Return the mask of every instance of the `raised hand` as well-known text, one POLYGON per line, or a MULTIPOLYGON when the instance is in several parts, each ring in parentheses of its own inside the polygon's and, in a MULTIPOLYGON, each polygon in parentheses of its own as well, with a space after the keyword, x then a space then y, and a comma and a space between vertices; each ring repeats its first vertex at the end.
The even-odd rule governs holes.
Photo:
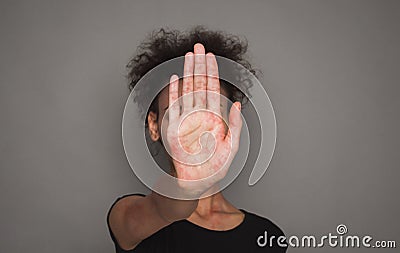
POLYGON ((169 152, 172 157, 179 185, 184 189, 200 193, 204 192, 225 176, 239 147, 239 143, 242 121, 240 112, 241 104, 236 101, 231 108, 229 115, 229 121, 227 125, 221 115, 220 98, 220 84, 218 74, 218 66, 215 56, 211 53, 205 54, 204 46, 198 43, 194 47, 194 55, 191 51, 185 55, 184 72, 182 91, 182 97, 179 96, 179 81, 176 75, 171 76, 169 88, 169 121, 167 129, 167 143, 169 152))

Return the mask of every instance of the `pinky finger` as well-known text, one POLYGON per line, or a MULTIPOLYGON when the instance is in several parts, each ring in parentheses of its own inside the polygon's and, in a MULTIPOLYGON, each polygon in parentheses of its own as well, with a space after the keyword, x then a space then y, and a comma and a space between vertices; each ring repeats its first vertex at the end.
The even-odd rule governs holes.
POLYGON ((172 75, 170 79, 169 90, 169 120, 170 122, 178 119, 180 112, 179 102, 178 100, 179 92, 178 94, 179 84, 179 79, 177 75, 172 75))

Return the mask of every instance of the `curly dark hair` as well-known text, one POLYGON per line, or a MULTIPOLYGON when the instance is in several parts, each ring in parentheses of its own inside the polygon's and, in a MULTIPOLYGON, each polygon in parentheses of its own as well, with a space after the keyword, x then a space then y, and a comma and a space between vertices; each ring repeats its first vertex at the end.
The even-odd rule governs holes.
MULTIPOLYGON (((258 70, 253 69, 250 63, 245 58, 248 46, 247 40, 236 35, 229 34, 222 31, 213 31, 208 29, 203 26, 196 26, 187 31, 181 31, 173 29, 163 28, 151 32, 148 37, 138 46, 136 54, 127 65, 129 72, 128 76, 129 82, 129 88, 131 92, 139 80, 148 72, 163 62, 185 55, 187 52, 192 51, 195 44, 200 43, 204 45, 206 51, 214 53, 217 56, 222 56, 238 63, 243 66, 257 77, 258 70)), ((248 89, 252 86, 247 82, 241 82, 241 87, 239 89, 234 86, 229 84, 223 80, 220 80, 222 86, 224 86, 228 92, 228 98, 232 101, 239 101, 243 104, 247 102, 247 98, 241 90, 245 90, 248 95, 248 89)), ((145 91, 138 91, 133 100, 138 103, 140 108, 145 115, 141 116, 146 116, 148 112, 144 112, 148 108, 141 108, 141 104, 139 98, 145 97, 145 91)), ((158 100, 156 96, 149 109, 149 110, 158 113, 158 100)))

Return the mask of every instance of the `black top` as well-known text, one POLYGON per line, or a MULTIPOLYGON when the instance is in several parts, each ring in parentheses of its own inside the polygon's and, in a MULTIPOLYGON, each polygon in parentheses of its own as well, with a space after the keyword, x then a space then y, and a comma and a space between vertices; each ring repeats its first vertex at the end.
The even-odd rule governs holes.
POLYGON ((278 236, 285 236, 281 229, 271 221, 256 214, 240 209, 245 215, 244 220, 237 226, 229 230, 223 231, 219 231, 207 229, 185 220, 177 221, 161 229, 138 244, 134 249, 126 251, 121 248, 117 242, 109 225, 109 219, 110 211, 117 201, 128 196, 135 195, 146 196, 142 194, 128 194, 117 198, 110 208, 107 215, 107 223, 109 232, 115 246, 116 253, 124 253, 128 252, 137 253, 157 253, 161 252, 166 253, 188 253, 205 252, 209 253, 218 252, 273 252, 282 253, 286 252, 287 247, 280 247, 277 242, 278 236), (264 238, 259 239, 259 243, 267 244, 259 246, 257 239, 263 234, 264 238), (267 234, 267 243, 265 243, 265 231, 267 234), (270 239, 274 235, 276 239, 270 239), (272 240, 272 247, 269 246, 272 240))

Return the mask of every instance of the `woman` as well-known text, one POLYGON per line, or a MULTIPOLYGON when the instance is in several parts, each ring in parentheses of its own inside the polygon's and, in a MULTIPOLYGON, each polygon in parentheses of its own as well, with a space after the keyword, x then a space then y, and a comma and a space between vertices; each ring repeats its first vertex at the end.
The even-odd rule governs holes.
MULTIPOLYGON (((214 174, 206 183, 196 185, 195 189, 183 183, 178 185, 182 190, 200 195, 212 189, 225 175, 238 149, 241 126, 240 110, 245 97, 239 89, 218 79, 218 66, 214 55, 228 58, 244 66, 253 73, 255 72, 243 57, 247 49, 247 44, 238 37, 220 32, 210 31, 202 27, 196 27, 189 32, 167 31, 163 29, 153 34, 139 48, 138 55, 127 65, 130 69, 130 88, 133 89, 140 78, 150 70, 165 61, 185 55, 183 80, 179 80, 176 75, 171 76, 170 84, 159 93, 146 113, 147 126, 150 138, 155 142, 159 141, 164 145, 168 145, 172 154, 171 162, 172 166, 171 174, 180 179, 191 180, 202 179, 214 174), (213 145, 215 152, 213 157, 199 166, 182 162, 185 158, 178 148, 180 143, 185 151, 194 154, 206 146, 201 146, 198 128, 211 132, 217 136, 213 145), (162 139, 160 133, 162 120, 168 109, 169 120, 166 140, 162 139), (235 102, 228 112, 227 103, 219 99, 219 93, 235 102), (198 109, 208 109, 214 113, 205 112, 198 109), (178 98, 183 108, 179 108, 178 98), (223 119, 229 122, 227 127, 223 119)), ((220 192, 204 198, 197 198, 193 200, 179 200, 166 197, 154 192, 146 196, 142 194, 128 194, 118 198, 112 205, 107 216, 109 231, 117 252, 286 252, 286 247, 273 241, 260 245, 260 236, 268 234, 269 238, 284 237, 282 230, 270 220, 245 210, 237 208, 227 201, 220 192)))

